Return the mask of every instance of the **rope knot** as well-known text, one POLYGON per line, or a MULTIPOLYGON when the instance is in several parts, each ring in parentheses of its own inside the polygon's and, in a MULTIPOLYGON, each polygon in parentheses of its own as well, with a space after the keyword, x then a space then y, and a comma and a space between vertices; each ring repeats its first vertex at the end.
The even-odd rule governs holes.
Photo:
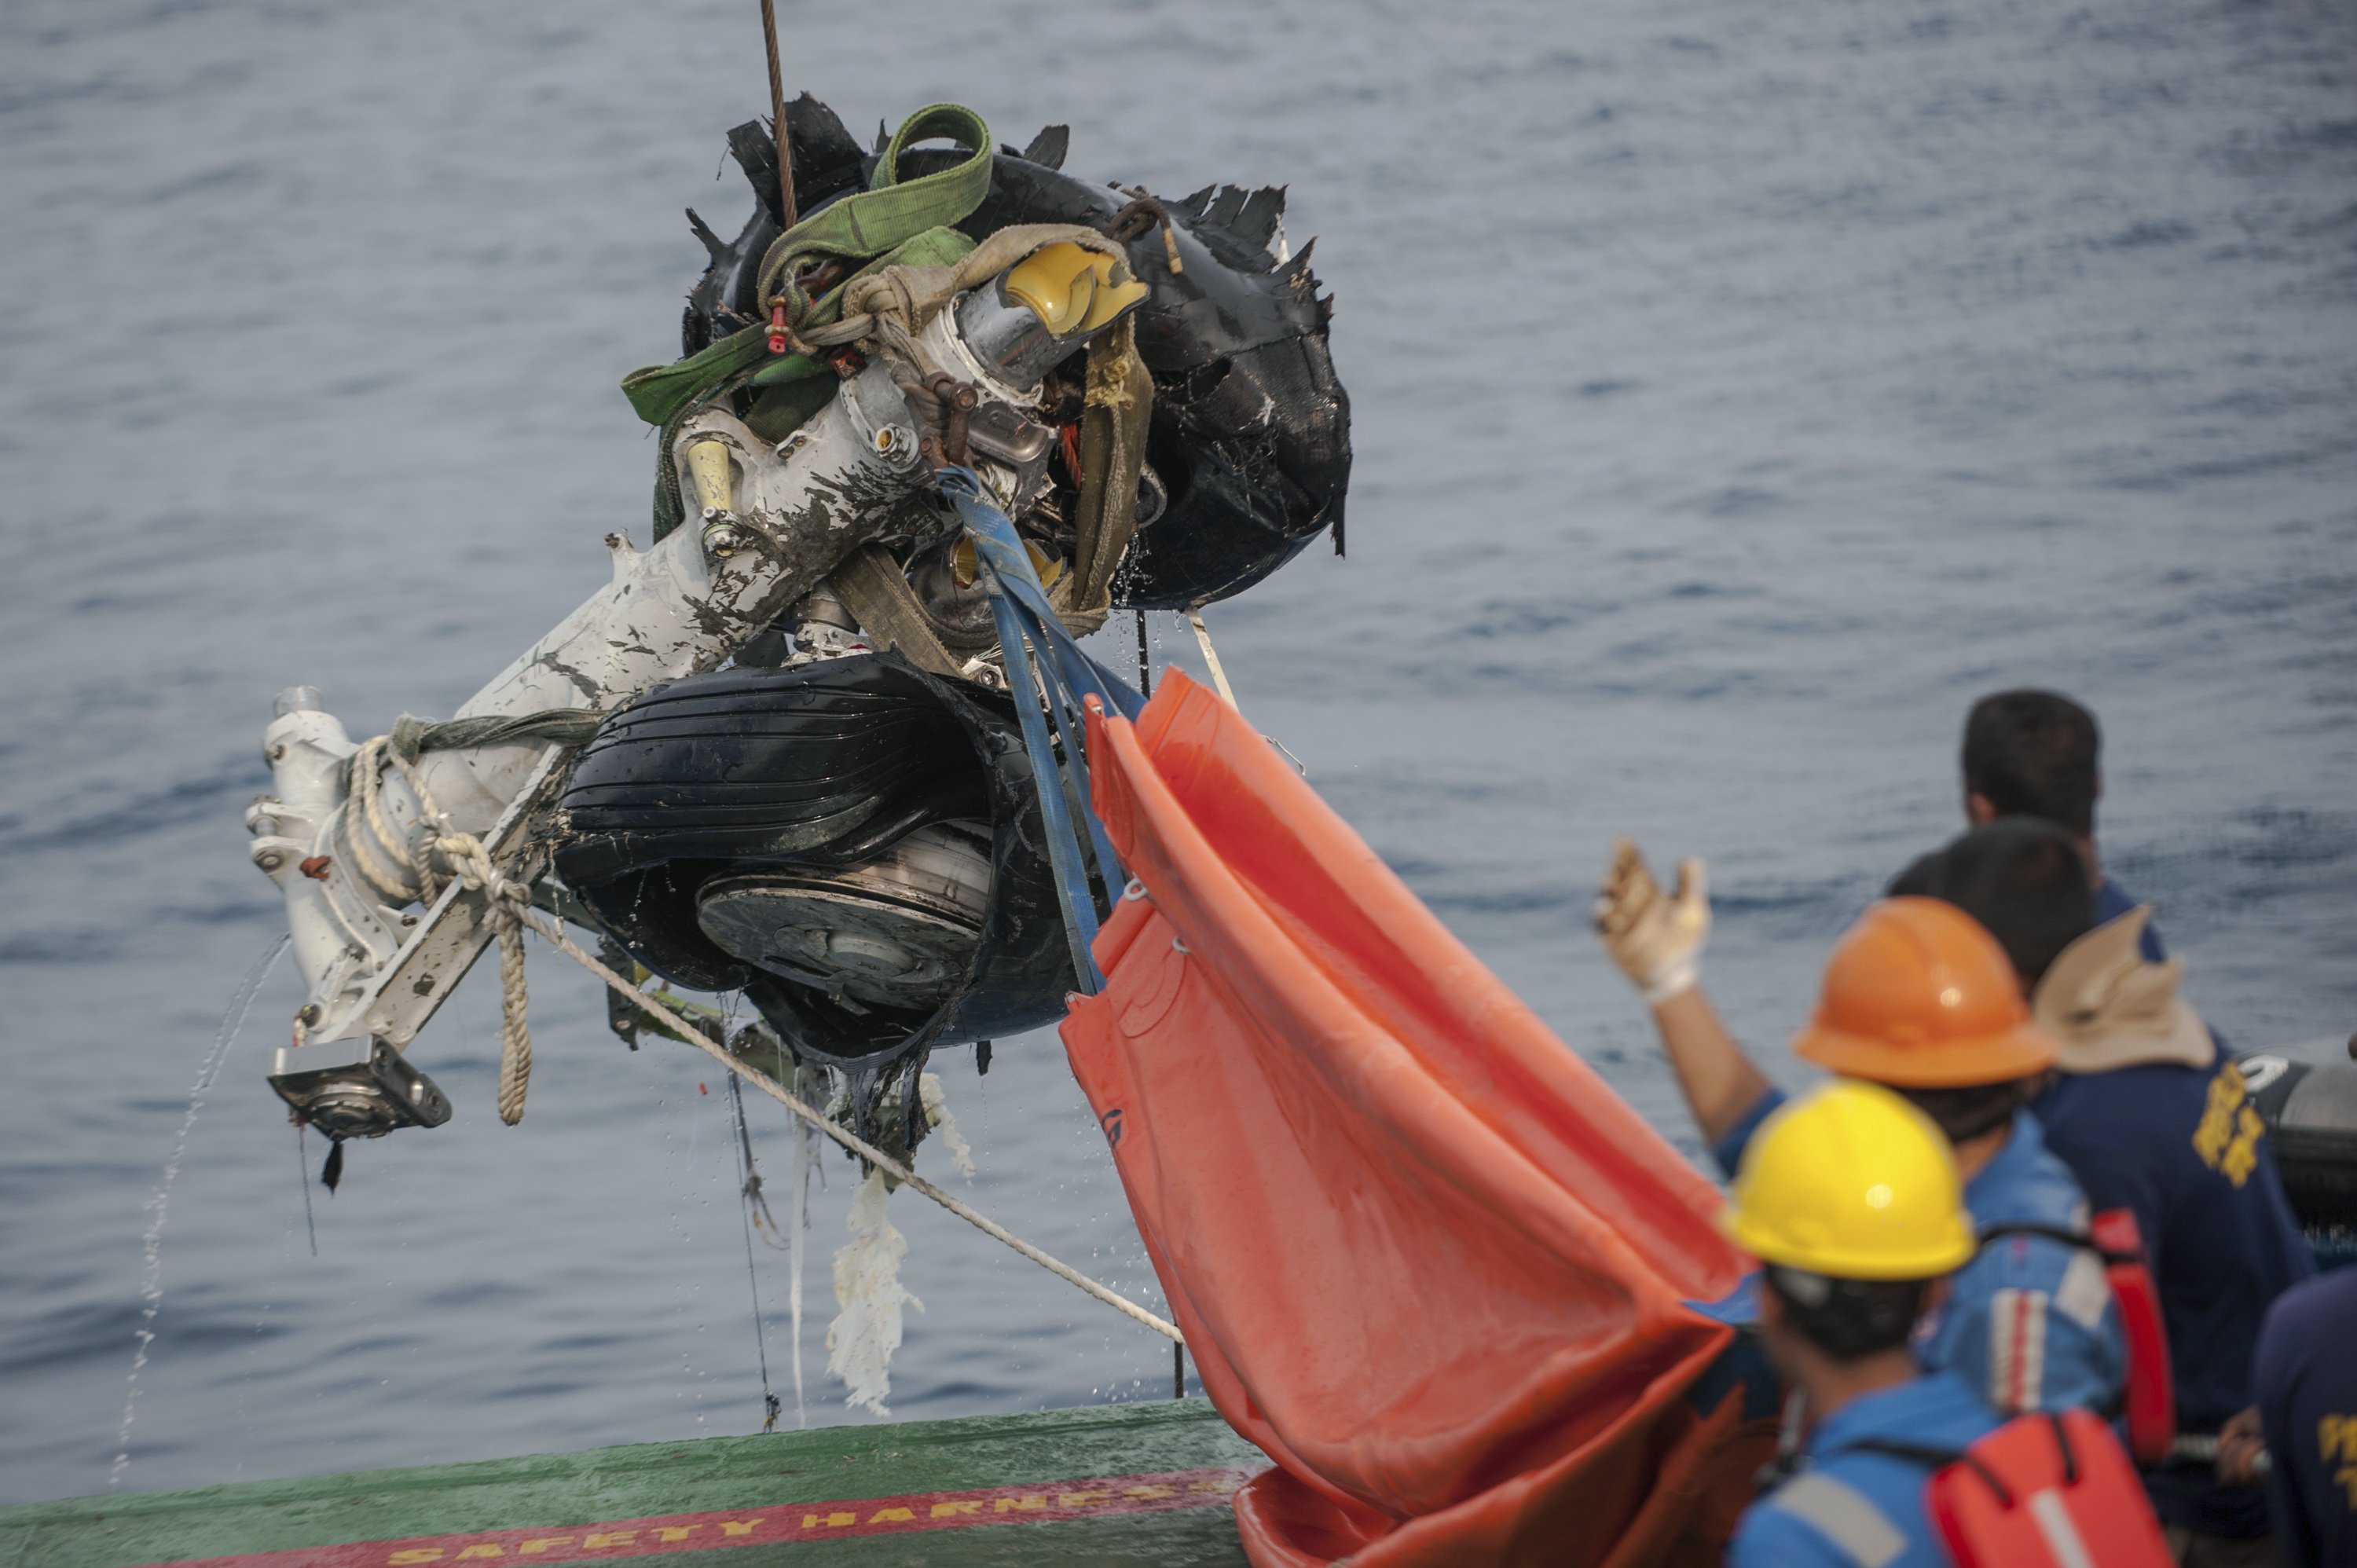
POLYGON ((430 906, 439 896, 432 856, 438 851, 461 886, 486 897, 490 922, 500 942, 502 993, 501 1055, 497 1106, 502 1122, 512 1126, 522 1118, 532 1064, 522 931, 529 905, 529 888, 501 872, 477 834, 454 830, 404 744, 416 746, 423 722, 404 714, 393 735, 371 738, 354 757, 353 786, 371 832, 369 835, 353 835, 354 843, 365 845, 371 836, 400 863, 396 868, 371 868, 366 855, 360 860, 363 871, 380 890, 404 903, 414 895, 405 883, 414 879, 414 897, 430 906), (382 768, 388 764, 399 772, 413 792, 426 829, 426 838, 415 847, 382 811, 378 796, 382 768))
POLYGON ((447 825, 435 840, 435 846, 451 865, 461 885, 468 890, 482 893, 503 918, 514 919, 528 902, 527 888, 500 872, 476 834, 447 830, 447 825))

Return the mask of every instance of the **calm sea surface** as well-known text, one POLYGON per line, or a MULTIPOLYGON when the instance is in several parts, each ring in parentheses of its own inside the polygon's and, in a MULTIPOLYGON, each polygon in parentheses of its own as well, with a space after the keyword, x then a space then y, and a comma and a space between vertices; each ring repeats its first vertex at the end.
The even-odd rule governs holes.
MULTIPOLYGON (((1179 193, 1216 180, 1291 185, 1289 232, 1340 295, 1333 353, 1357 408, 1350 560, 1318 552, 1211 618, 1244 705, 1462 937, 1690 1153, 1695 1143, 1632 1001, 1583 927, 1611 834, 1711 860, 1719 904, 1712 986, 1780 1074, 1827 943, 1885 876, 1957 826, 1953 742, 1967 702, 2000 684, 2054 683, 2090 702, 2107 725, 2106 858, 2190 962, 2194 999, 2236 1041, 2271 1043, 2357 1028, 2357 15, 2330 2, 1663 0, 836 5, 785 0, 790 74, 862 127, 943 98, 976 105, 1006 141, 1069 121, 1075 172, 1179 193)), ((613 383, 675 350, 679 301, 702 263, 683 205, 731 233, 748 203, 721 136, 766 100, 754 4, 14 1, 0 11, 0 1500, 99 1491, 118 1446, 154 1192, 225 999, 283 925, 240 826, 274 690, 311 681, 359 735, 450 708, 604 579, 603 532, 644 529, 652 447, 613 383)), ((270 983, 188 1139, 160 1251, 161 1305, 123 1484, 136 1489, 748 1430, 760 1419, 751 1314, 724 1101, 700 1058, 612 1040, 589 980, 534 957, 538 1075, 520 1129, 492 1115, 497 988, 479 976, 417 1047, 460 1108, 449 1126, 358 1146, 308 1247, 294 1137, 261 1075, 297 995, 290 962, 270 983)), ((942 1215, 904 1198, 912 1315, 892 1405, 912 1418, 1167 1393, 1166 1347, 942 1215)), ((941 1065, 980 1163, 975 1204, 1130 1291, 1159 1299, 1084 1107, 1048 1034, 941 1065)), ((847 1172, 834 1161, 814 1208, 810 1419, 851 1420, 820 1370, 847 1172)), ((770 1366, 790 1409, 783 1257, 761 1253, 770 1366)), ((780 1187, 789 1136, 765 1108, 757 1136, 780 1187)))

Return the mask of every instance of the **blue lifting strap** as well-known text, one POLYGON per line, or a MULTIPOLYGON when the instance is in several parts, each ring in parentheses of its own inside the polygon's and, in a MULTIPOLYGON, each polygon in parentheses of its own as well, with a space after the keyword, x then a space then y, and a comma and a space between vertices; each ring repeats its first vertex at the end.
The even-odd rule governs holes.
POLYGON ((1101 823, 1091 808, 1081 703, 1094 694, 1108 712, 1135 719, 1145 699, 1090 657, 1067 630, 1046 596, 1011 521, 969 469, 949 466, 938 474, 941 489, 957 509, 974 547, 1004 655, 1005 668, 1037 786, 1049 856, 1079 989, 1094 995, 1104 983, 1091 953, 1101 914, 1084 865, 1084 852, 1092 855, 1109 899, 1125 875, 1101 823), (1049 734, 1051 722, 1063 752, 1060 764, 1049 734))

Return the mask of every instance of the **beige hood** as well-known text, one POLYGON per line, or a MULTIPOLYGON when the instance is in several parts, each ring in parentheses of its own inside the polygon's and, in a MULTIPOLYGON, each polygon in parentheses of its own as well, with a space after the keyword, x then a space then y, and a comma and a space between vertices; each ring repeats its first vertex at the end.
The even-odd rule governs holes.
POLYGON ((2086 1074, 2135 1065, 2164 1062, 2205 1069, 2214 1060, 2215 1046, 2202 1019, 2179 994, 2184 964, 2174 959, 2157 965, 2143 961, 2138 948, 2152 908, 2143 905, 2081 936, 2059 955, 2038 985, 2032 1000, 2033 1017, 2059 1041, 2058 1067, 2067 1073, 2086 1074))

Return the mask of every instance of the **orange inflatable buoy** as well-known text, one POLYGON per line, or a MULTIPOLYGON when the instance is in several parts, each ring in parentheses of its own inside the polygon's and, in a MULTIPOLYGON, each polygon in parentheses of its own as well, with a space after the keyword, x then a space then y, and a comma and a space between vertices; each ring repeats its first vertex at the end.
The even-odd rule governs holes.
POLYGON ((1235 1500, 1243 1543, 1261 1568, 1308 1568, 1348 1556, 1354 1565, 1714 1563, 1771 1446, 1776 1392, 1729 1325, 1693 1305, 1728 1297, 1748 1265, 1713 1228, 1722 1197, 1462 946, 1235 710, 1174 671, 1135 723, 1092 712, 1087 747, 1093 807, 1135 882, 1092 949, 1106 989, 1073 1002, 1060 1031, 1073 1069, 1094 1108, 1168 1304, 1221 1412, 1275 1460, 1235 1500))

